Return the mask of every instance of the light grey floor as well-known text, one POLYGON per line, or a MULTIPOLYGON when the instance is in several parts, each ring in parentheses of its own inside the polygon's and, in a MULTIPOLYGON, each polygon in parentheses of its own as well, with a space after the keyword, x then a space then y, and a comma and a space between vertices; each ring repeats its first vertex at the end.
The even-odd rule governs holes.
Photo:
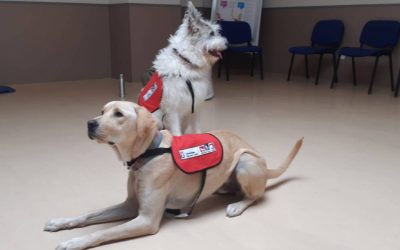
MULTIPOLYGON (((368 97, 366 84, 355 87, 342 82, 336 90, 329 90, 327 80, 317 87, 301 78, 287 84, 283 75, 268 74, 264 82, 244 76, 232 76, 232 82, 215 81, 216 98, 206 104, 202 124, 205 130, 223 128, 235 131, 252 144, 265 156, 272 169, 282 161, 298 138, 305 136, 305 144, 298 157, 284 176, 271 182, 264 199, 237 218, 226 218, 224 209, 233 198, 216 196, 197 205, 192 219, 186 220, 165 219, 159 234, 106 245, 97 249, 152 249, 157 250, 250 249, 287 250, 400 249, 400 99, 392 98, 388 87, 379 82, 373 95, 368 97)), ((124 199, 125 193, 126 171, 108 147, 89 140, 86 135, 86 121, 99 113, 103 104, 117 98, 117 81, 105 80, 16 85, 17 93, 0 96, 0 249, 53 249, 62 241, 117 224, 113 223, 54 233, 42 232, 43 225, 51 217, 72 216, 114 204, 124 199)), ((129 101, 136 96, 140 85, 128 84, 129 101)))

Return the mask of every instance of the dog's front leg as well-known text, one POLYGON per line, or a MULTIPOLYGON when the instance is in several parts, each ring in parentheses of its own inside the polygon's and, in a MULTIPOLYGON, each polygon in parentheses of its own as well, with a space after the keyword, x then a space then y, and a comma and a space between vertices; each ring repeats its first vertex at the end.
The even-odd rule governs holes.
POLYGON ((165 128, 171 132, 171 134, 176 135, 174 136, 179 136, 183 134, 181 120, 178 113, 169 113, 167 114, 166 115, 164 119, 165 127, 165 128))
POLYGON ((146 191, 147 198, 145 196, 143 201, 139 201, 140 205, 139 214, 135 219, 120 225, 104 230, 99 231, 82 237, 72 239, 62 243, 55 250, 80 250, 97 246, 103 243, 147 235, 154 234, 158 232, 162 216, 165 208, 165 204, 167 193, 165 190, 154 190, 148 196, 146 191))
POLYGON ((202 132, 200 126, 200 109, 198 109, 195 113, 191 114, 189 122, 190 131, 184 131, 185 134, 190 132, 191 133, 200 133, 202 132))
POLYGON ((67 218, 59 218, 53 219, 47 222, 44 228, 45 231, 53 232, 65 229, 70 229, 78 227, 82 227, 94 224, 102 223, 120 220, 132 218, 137 215, 137 202, 133 199, 128 199, 122 203, 108 208, 93 212, 83 215, 75 217, 67 218))

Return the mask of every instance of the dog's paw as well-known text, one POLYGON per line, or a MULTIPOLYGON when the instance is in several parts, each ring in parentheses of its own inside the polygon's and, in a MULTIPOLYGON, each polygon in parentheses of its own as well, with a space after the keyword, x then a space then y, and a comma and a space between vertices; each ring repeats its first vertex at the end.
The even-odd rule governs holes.
POLYGON ((65 218, 59 218, 55 219, 52 219, 47 222, 44 227, 44 231, 53 232, 55 232, 64 229, 70 228, 74 226, 69 219, 65 218))
POLYGON ((83 243, 82 239, 80 238, 74 238, 72 239, 61 243, 57 246, 56 250, 82 250, 86 248, 83 243))
POLYGON ((229 217, 233 217, 241 215, 245 209, 241 205, 237 203, 233 203, 228 205, 226 211, 226 215, 229 217))

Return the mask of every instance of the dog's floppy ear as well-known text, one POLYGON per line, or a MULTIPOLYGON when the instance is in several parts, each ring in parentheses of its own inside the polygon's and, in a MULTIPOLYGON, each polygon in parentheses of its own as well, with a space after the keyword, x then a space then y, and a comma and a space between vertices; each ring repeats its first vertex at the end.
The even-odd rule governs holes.
POLYGON ((187 9, 185 13, 184 20, 184 22, 186 22, 188 26, 188 31, 191 33, 196 33, 198 30, 197 24, 202 17, 201 14, 195 7, 191 1, 188 1, 188 4, 187 9))
POLYGON ((144 107, 138 105, 136 106, 135 107, 135 111, 137 115, 136 128, 137 126, 137 137, 140 138, 144 137, 149 136, 152 131, 156 129, 157 129, 157 125, 151 113, 147 111, 144 107))
POLYGON ((142 154, 151 143, 157 131, 157 125, 155 120, 150 112, 148 112, 145 108, 135 104, 134 108, 137 115, 136 122, 136 136, 132 145, 131 149, 133 154, 133 158, 135 158, 142 154))

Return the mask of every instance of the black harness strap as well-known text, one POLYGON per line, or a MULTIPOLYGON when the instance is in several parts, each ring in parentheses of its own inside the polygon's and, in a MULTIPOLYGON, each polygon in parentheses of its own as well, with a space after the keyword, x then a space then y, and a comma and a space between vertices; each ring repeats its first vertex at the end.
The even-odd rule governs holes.
POLYGON ((190 216, 200 196, 204 188, 206 180, 207 172, 208 171, 205 170, 201 171, 201 181, 199 190, 196 195, 194 199, 191 207, 187 214, 190 216))
POLYGON ((186 63, 190 65, 191 67, 195 68, 199 68, 199 66, 190 61, 187 57, 184 56, 180 53, 179 52, 176 48, 173 48, 173 52, 181 59, 186 63))
POLYGON ((193 87, 191 82, 190 80, 186 80, 186 84, 188 88, 191 95, 192 101, 191 112, 194 113, 195 98, 194 93, 193 87))
POLYGON ((198 200, 200 196, 203 191, 205 185, 207 173, 207 170, 203 170, 202 172, 201 170, 201 180, 200 187, 194 198, 191 206, 188 212, 186 213, 182 213, 180 209, 168 209, 168 208, 164 211, 166 212, 173 215, 181 218, 188 217, 191 215, 198 200))
MULTIPOLYGON (((180 53, 179 52, 176 48, 173 48, 173 52, 178 56, 185 62, 189 64, 191 67, 198 68, 198 66, 194 64, 187 58, 180 53)), ((192 113, 194 113, 194 104, 195 100, 194 97, 194 93, 192 84, 190 80, 186 80, 186 83, 191 95, 192 99, 192 113)))
POLYGON ((131 160, 128 162, 126 162, 127 166, 130 167, 134 164, 137 160, 147 158, 161 155, 167 153, 171 153, 171 148, 153 148, 155 149, 150 149, 146 150, 143 154, 136 158, 131 160))

